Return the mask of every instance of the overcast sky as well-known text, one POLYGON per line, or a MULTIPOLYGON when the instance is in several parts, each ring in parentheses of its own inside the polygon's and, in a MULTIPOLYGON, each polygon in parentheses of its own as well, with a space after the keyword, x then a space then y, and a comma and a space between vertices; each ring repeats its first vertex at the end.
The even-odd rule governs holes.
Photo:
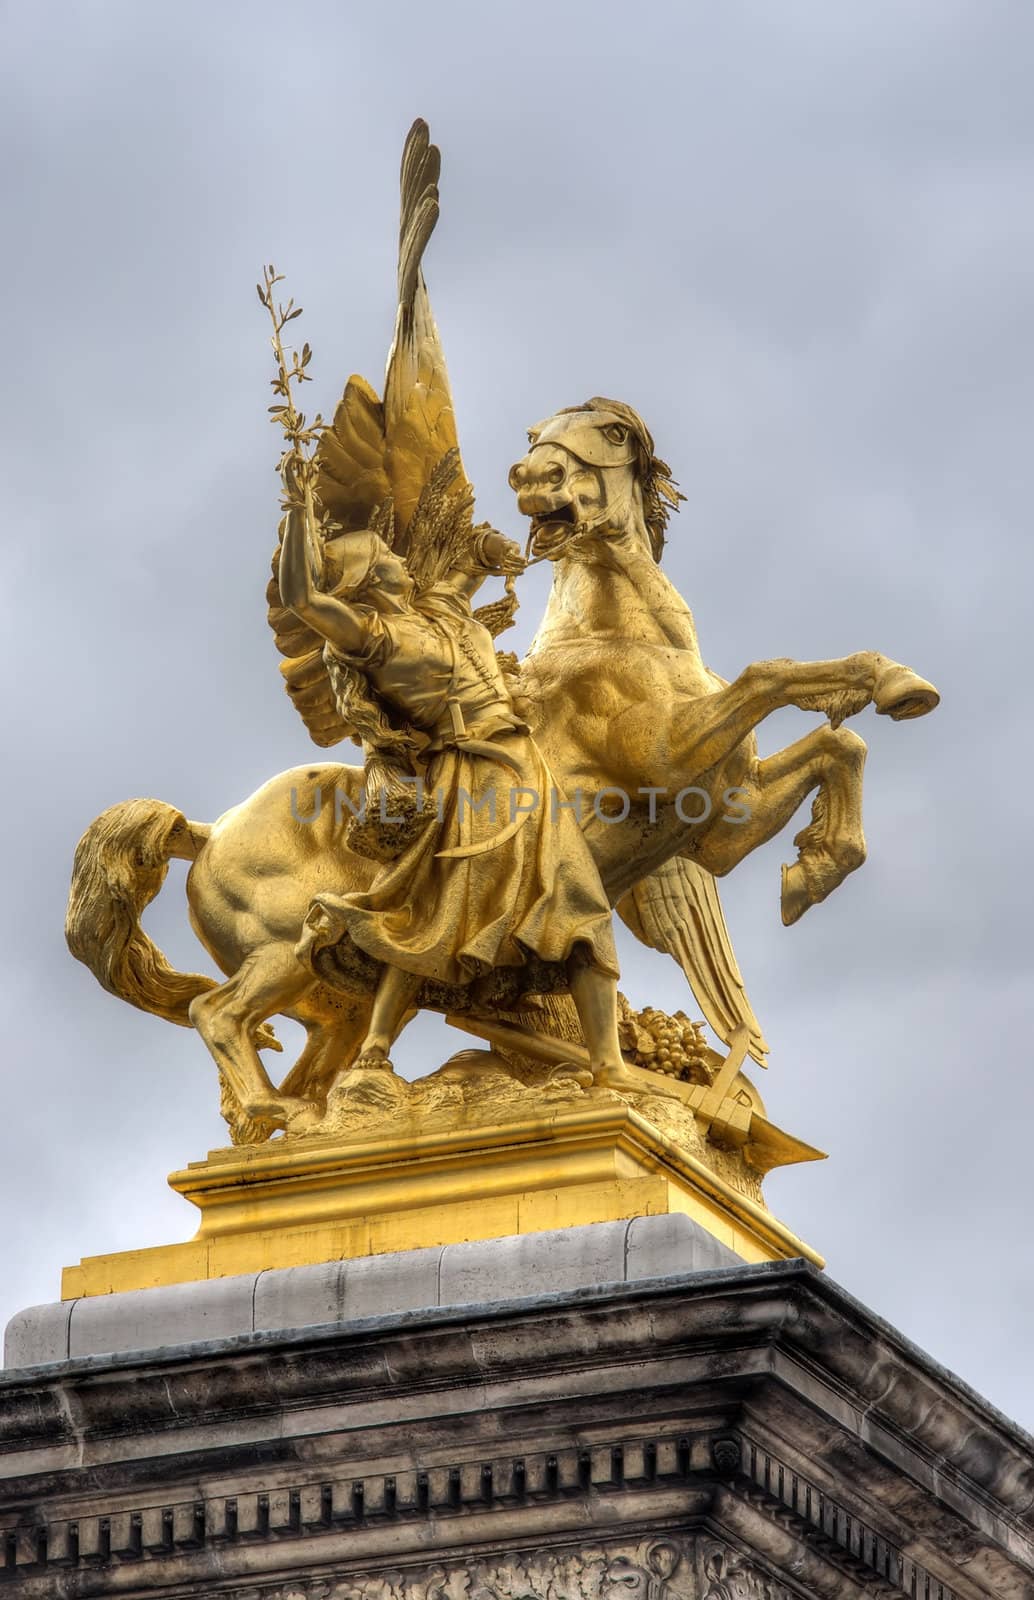
MULTIPOLYGON (((0 1166, 8 1229, 0 1323, 21 1306, 58 1297, 60 1267, 91 1254, 188 1237, 194 1213, 165 1187, 165 1174, 224 1142, 213 1067, 198 1038, 109 998, 65 950, 61 929, 72 850, 89 819, 118 799, 151 794, 209 820, 313 750, 281 688, 263 598, 276 519, 276 437, 265 420, 269 349, 253 286, 264 260, 286 270, 314 350, 315 400, 328 410, 351 370, 380 381, 393 312, 397 161, 409 122, 423 114, 443 152, 443 215, 427 267, 481 516, 520 533, 505 475, 531 421, 600 391, 639 407, 687 494, 664 560, 695 611, 707 660, 726 677, 765 656, 826 657, 868 647, 908 662, 943 690, 937 715, 899 726, 866 712, 868 864, 790 931, 779 923, 779 863, 792 858, 789 830, 724 881, 727 919, 773 1058, 763 1086, 772 1119, 830 1153, 829 1162, 774 1174, 766 1189, 774 1212, 827 1256, 830 1274, 1008 1412, 1034 1426, 1031 1362, 1030 824, 1031 419, 1034 414, 1034 9, 997 0, 810 3, 464 4, 91 3, 3 8, 0 113, 5 132, 2 435, 6 455, 4 833, 8 890, 1 971, 6 1048, 0 1166)), ((174 868, 148 926, 178 966, 213 970, 188 928, 181 872, 174 868)), ((623 939, 624 987, 636 1004, 689 1005, 678 970, 623 939)), ((462 1042, 435 1020, 410 1031, 398 1059, 409 1075, 437 1065, 462 1042)), ((793 711, 769 722, 765 751, 800 736, 815 719, 793 711)), ((529 640, 546 595, 538 575, 525 586, 519 644, 529 640)))

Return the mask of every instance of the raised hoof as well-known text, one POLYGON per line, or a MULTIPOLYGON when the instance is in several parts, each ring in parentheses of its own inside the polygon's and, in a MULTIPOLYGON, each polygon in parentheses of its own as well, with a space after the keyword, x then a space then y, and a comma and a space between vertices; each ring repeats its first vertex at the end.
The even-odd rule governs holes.
POLYGON ((894 720, 907 720, 927 714, 936 708, 940 701, 940 695, 933 685, 921 678, 908 667, 895 663, 888 663, 877 673, 873 695, 873 705, 877 713, 890 716, 894 720))
POLYGON ((809 889, 805 872, 799 862, 789 866, 783 863, 782 870, 781 911, 783 925, 790 926, 797 922, 814 902, 809 889))

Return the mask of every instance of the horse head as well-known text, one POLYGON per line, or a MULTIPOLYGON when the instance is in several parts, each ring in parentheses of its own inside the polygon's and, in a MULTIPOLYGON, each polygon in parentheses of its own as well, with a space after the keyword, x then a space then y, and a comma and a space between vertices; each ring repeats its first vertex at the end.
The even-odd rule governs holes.
POLYGON ((614 539, 630 542, 659 561, 670 511, 681 498, 667 465, 655 456, 653 439, 637 411, 622 403, 595 396, 583 405, 564 409, 529 430, 530 449, 511 469, 508 481, 517 494, 519 510, 531 518, 531 551, 537 556, 590 559, 614 539))

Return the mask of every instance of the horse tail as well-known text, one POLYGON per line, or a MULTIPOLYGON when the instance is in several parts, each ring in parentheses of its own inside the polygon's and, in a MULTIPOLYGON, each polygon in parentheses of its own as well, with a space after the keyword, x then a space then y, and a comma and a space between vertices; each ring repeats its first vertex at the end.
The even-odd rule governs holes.
POLYGON ((80 840, 75 853, 65 929, 67 943, 73 955, 90 969, 103 988, 137 1007, 183 1026, 191 1026, 187 1008, 196 997, 218 986, 210 977, 177 972, 140 926, 141 913, 160 891, 172 857, 194 861, 211 833, 210 825, 190 822, 172 806, 154 799, 133 799, 111 807, 93 821, 80 840))

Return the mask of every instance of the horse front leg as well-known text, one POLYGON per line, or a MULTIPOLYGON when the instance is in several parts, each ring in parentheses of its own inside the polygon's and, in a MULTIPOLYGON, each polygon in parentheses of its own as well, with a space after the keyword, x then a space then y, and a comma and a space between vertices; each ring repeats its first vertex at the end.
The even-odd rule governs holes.
POLYGON ((790 705, 825 713, 835 731, 842 721, 872 703, 878 713, 900 720, 925 714, 939 704, 939 693, 910 669, 873 652, 862 652, 846 657, 815 663, 781 659, 751 664, 729 685, 710 694, 682 701, 672 720, 673 754, 680 772, 703 773, 716 766, 772 712, 790 705))
POLYGON ((812 820, 793 840, 798 849, 798 862, 783 868, 781 905, 784 925, 795 923, 810 906, 821 901, 865 860, 866 851, 862 820, 862 777, 866 754, 865 742, 850 730, 825 724, 773 756, 756 762, 748 779, 740 786, 748 816, 743 822, 717 819, 693 853, 693 859, 717 876, 726 874, 756 848, 780 832, 812 790, 817 790, 812 808, 812 820))

